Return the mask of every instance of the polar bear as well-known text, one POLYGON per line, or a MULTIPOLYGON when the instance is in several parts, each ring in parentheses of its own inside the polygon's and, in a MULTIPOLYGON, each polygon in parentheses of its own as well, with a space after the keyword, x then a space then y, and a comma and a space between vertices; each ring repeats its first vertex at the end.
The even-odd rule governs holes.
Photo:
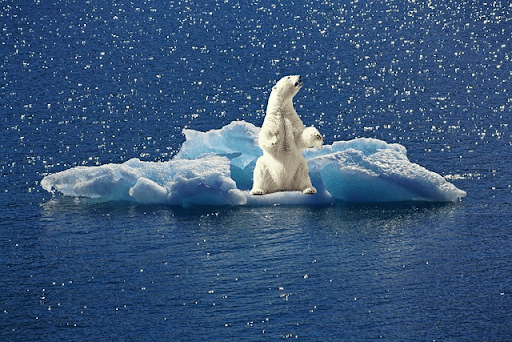
POLYGON ((322 148, 323 138, 316 128, 312 127, 305 128, 300 118, 294 109, 292 100, 302 86, 301 77, 297 75, 283 77, 272 89, 269 99, 265 118, 259 136, 259 145, 263 151, 263 155, 257 160, 254 172, 253 187, 250 194, 261 195, 281 191, 301 191, 306 194, 313 194, 317 191, 312 185, 309 174, 307 163, 301 152, 305 148, 313 147, 322 148))

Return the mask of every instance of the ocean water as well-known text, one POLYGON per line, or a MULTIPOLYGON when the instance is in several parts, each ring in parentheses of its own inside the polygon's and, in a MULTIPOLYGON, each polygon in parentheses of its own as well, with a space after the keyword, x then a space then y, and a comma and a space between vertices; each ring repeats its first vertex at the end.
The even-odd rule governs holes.
POLYGON ((1 82, 0 93, 1 128, 0 251, 0 340, 47 340, 271 340, 291 337, 306 340, 509 340, 512 303, 512 152, 511 111, 512 6, 506 1, 245 1, 126 1, 2 1, 0 19, 1 82), (261 126, 271 85, 286 74, 302 74, 304 86, 295 99, 295 106, 305 125, 316 125, 327 143, 358 138, 373 138, 405 146, 409 160, 441 175, 468 195, 459 201, 446 203, 405 202, 380 204, 356 204, 186 207, 115 202, 93 203, 83 198, 47 193, 40 184, 44 176, 78 166, 117 164, 136 158, 146 162, 166 162, 176 155, 185 140, 183 129, 203 131, 220 128, 240 119, 261 126))

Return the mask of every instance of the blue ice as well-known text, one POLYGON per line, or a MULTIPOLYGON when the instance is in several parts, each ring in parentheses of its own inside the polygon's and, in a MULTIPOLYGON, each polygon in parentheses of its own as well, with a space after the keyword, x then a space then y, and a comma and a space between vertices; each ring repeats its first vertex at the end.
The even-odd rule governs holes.
POLYGON ((164 204, 185 206, 196 205, 262 205, 285 204, 326 204, 335 202, 366 203, 404 201, 427 201, 444 202, 457 201, 467 194, 447 181, 440 175, 408 160, 406 148, 398 144, 389 144, 381 140, 364 138, 335 142, 320 149, 307 149, 303 153, 308 162, 311 181, 318 191, 316 195, 306 195, 299 192, 282 192, 261 196, 253 196, 248 192, 252 186, 252 175, 256 160, 262 153, 257 142, 259 128, 245 121, 235 121, 217 130, 203 132, 187 129, 183 131, 186 139, 177 155, 167 162, 146 162, 135 158, 121 164, 107 164, 99 166, 80 166, 45 176, 40 185, 49 192, 59 192, 66 196, 86 197, 98 201, 128 201, 147 204, 164 204))

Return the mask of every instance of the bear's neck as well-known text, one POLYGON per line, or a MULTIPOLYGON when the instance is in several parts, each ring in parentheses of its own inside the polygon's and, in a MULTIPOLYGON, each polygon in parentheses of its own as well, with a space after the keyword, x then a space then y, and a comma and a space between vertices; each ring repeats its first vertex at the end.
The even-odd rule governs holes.
POLYGON ((294 99, 292 97, 288 98, 284 98, 280 96, 277 94, 271 94, 270 98, 269 99, 267 109, 267 113, 272 112, 279 112, 279 111, 285 114, 293 112, 294 110, 292 99, 294 99))

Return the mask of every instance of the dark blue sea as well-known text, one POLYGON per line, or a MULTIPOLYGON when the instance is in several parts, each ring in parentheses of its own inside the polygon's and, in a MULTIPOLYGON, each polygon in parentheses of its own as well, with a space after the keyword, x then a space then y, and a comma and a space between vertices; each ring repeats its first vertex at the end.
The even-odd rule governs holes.
POLYGON ((0 2, 0 156, 0 341, 260 341, 292 338, 307 341, 504 341, 511 340, 512 301, 512 4, 503 0, 360 1, 304 0, 211 0, 143 1, 5 0, 0 2), (325 205, 199 206, 145 205, 121 201, 93 202, 43 191, 40 181, 47 175, 76 167, 123 163, 135 157, 145 162, 166 162, 176 155, 184 141, 183 128, 206 132, 242 120, 261 127, 272 84, 288 74, 300 74, 305 82, 294 103, 304 123, 319 128, 326 144, 358 138, 373 138, 406 146, 409 160, 437 173, 468 194, 456 202, 337 203, 325 205))

